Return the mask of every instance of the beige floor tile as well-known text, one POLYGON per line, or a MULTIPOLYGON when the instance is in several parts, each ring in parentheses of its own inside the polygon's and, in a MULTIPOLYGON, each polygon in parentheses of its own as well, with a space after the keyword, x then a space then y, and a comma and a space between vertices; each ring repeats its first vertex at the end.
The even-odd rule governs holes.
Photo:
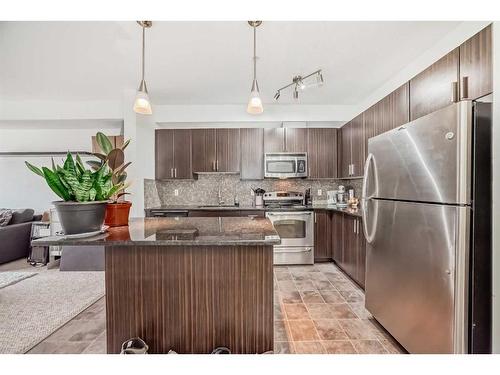
POLYGON ((91 343, 82 341, 78 342, 62 341, 43 341, 29 351, 28 354, 81 354, 91 343))
POLYGON ((301 291, 300 293, 303 301, 307 304, 312 303, 325 303, 325 302, 321 295, 318 291, 301 291))
POLYGON ((283 304, 283 307, 285 311, 286 317, 289 320, 298 320, 311 319, 305 305, 303 303, 300 303, 296 304, 283 304))
POLYGON ((365 321, 357 319, 347 319, 345 320, 339 320, 340 324, 347 334, 350 339, 362 339, 360 340, 369 339, 377 339, 373 329, 369 323, 365 321))
POLYGON ((291 280, 292 280, 291 274, 287 271, 288 272, 283 272, 275 273, 276 280, 280 281, 291 280))
POLYGON ((391 354, 405 354, 407 353, 405 349, 401 346, 395 340, 391 338, 392 339, 385 339, 379 340, 386 350, 391 354))
POLYGON ((357 290, 357 286, 354 285, 354 283, 345 279, 343 280, 330 280, 330 281, 335 288, 340 291, 355 291, 357 290))
POLYGON ((312 272, 295 271, 291 271, 292 279, 296 281, 299 280, 311 280, 312 272))
POLYGON ((322 340, 347 340, 348 338, 346 334, 342 328, 337 320, 332 319, 324 320, 314 320, 314 323, 319 335, 322 340))
POLYGON ((286 321, 275 321, 274 324, 274 341, 289 341, 288 324, 286 321))
POLYGON ((366 310, 364 302, 357 302, 353 303, 349 303, 350 308, 354 311, 358 318, 363 319, 367 319, 372 317, 372 316, 368 310, 366 310))
POLYGON ((284 291, 286 292, 281 292, 279 293, 279 297, 281 301, 281 303, 286 303, 290 304, 297 303, 301 303, 303 302, 299 292, 297 291, 284 291))
POLYGON ((320 291, 336 291, 335 287, 327 280, 312 280, 315 287, 320 291))
POLYGON ((295 341, 294 344, 295 349, 294 353, 297 354, 326 354, 326 353, 325 349, 320 341, 295 341))
POLYGON ((295 280, 295 284, 298 290, 301 291, 316 291, 317 289, 314 283, 313 284, 313 280, 307 279, 303 279, 301 280, 295 280))
POLYGON ((293 280, 285 280, 281 281, 278 281, 279 290, 283 292, 288 292, 297 291, 297 288, 293 280))
POLYGON ((293 353, 293 346, 291 342, 283 341, 275 341, 274 344, 274 354, 289 354, 293 353))
POLYGON ((318 341, 319 337, 316 330, 312 320, 292 320, 288 322, 290 331, 293 341, 318 341))
POLYGON ((320 291, 320 293, 324 300, 328 303, 344 303, 346 302, 342 295, 337 291, 330 290, 328 291, 320 291))
POLYGON ((352 340, 352 342, 359 354, 385 354, 389 353, 387 351, 381 343, 377 340, 352 340))
POLYGON ((282 312, 282 308, 281 308, 280 304, 275 304, 274 307, 274 320, 284 320, 285 317, 284 316, 282 312))
POLYGON ((354 347, 350 341, 348 340, 335 340, 333 341, 322 341, 323 346, 328 354, 355 354, 357 353, 354 347))
POLYGON ((352 303, 364 302, 364 295, 359 291, 340 291, 340 293, 344 298, 347 302, 352 303))
POLYGON ((85 349, 82 353, 85 354, 105 354, 107 353, 106 346, 106 333, 104 332, 99 336, 88 346, 85 349))
POLYGON ((312 303, 306 305, 310 315, 312 319, 331 319, 333 314, 331 310, 327 304, 323 303, 312 303))
POLYGON ((339 304, 328 304, 329 308, 330 308, 332 317, 336 319, 356 319, 357 317, 356 315, 347 303, 343 303, 339 304))

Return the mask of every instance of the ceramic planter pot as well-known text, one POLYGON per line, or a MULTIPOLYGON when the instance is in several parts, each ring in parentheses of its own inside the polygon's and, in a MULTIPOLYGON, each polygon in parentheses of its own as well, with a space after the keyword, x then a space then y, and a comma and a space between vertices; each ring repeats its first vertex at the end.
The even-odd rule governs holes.
POLYGON ((131 208, 131 202, 125 201, 124 202, 112 203, 108 203, 106 206, 106 211, 104 224, 111 227, 126 226, 128 225, 130 208, 131 208))
POLYGON ((101 230, 104 222, 106 207, 109 201, 87 202, 75 202, 55 201, 53 203, 57 211, 62 229, 65 234, 76 234, 92 232, 101 230))

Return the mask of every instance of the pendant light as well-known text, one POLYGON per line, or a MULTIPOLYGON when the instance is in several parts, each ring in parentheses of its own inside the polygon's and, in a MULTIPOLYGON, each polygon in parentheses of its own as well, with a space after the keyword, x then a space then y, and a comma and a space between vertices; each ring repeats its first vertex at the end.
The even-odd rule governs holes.
POLYGON ((248 21, 248 23, 253 29, 253 80, 252 84, 250 97, 247 108, 247 112, 250 114, 261 114, 263 111, 263 107, 256 76, 256 62, 257 58, 256 53, 256 28, 261 25, 262 21, 248 21))
POLYGON ((152 21, 136 21, 142 28, 142 77, 136 96, 134 103, 133 109, 137 114, 152 115, 152 110, 151 105, 145 80, 145 29, 152 27, 152 21))

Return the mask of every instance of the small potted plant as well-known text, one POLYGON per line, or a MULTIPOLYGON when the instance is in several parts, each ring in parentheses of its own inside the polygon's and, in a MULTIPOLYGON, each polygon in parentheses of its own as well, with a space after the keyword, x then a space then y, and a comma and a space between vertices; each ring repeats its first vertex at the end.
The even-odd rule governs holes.
POLYGON ((126 194, 125 189, 129 186, 126 182, 127 176, 126 168, 132 163, 130 162, 124 163, 124 151, 130 142, 128 139, 121 147, 114 148, 111 141, 105 134, 98 132, 96 135, 96 140, 102 152, 93 153, 100 161, 88 161, 87 163, 95 170, 99 170, 100 168, 107 167, 111 174, 111 180, 113 184, 122 186, 122 188, 114 192, 110 199, 111 201, 106 205, 105 224, 112 227, 128 225, 129 215, 131 206, 131 202, 123 200, 124 195, 126 194))
POLYGON ((65 234, 77 234, 101 231, 104 220, 105 212, 109 199, 124 189, 124 183, 113 183, 112 174, 106 164, 93 171, 86 169, 79 155, 75 158, 68 152, 62 167, 55 164, 52 158, 52 168, 43 167, 39 168, 27 162, 24 162, 30 170, 43 178, 54 193, 63 200, 53 202, 59 217, 62 228, 65 234))

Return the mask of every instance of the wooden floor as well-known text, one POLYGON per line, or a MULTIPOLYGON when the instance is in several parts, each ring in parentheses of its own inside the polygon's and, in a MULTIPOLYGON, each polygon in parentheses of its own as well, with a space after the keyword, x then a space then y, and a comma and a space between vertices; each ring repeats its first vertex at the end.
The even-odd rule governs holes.
MULTIPOLYGON (((274 281, 275 285, 274 312, 275 325, 274 329, 275 353, 318 353, 350 353, 354 354, 403 353, 405 352, 380 325, 375 321, 364 307, 364 293, 332 263, 311 266, 274 267, 274 281)), ((29 353, 70 353, 106 354, 105 309, 105 299, 103 298, 90 307, 32 349, 29 353)))

